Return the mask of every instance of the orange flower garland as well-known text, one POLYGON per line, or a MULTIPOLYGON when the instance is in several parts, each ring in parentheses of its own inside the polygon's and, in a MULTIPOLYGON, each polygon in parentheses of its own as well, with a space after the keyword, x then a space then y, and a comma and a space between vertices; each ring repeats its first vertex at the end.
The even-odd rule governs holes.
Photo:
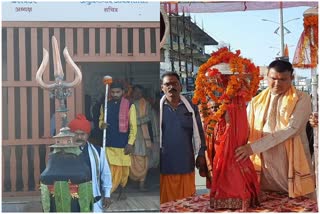
POLYGON ((199 105, 200 113, 201 113, 206 133, 210 135, 213 133, 214 127, 217 122, 223 115, 227 109, 233 97, 240 96, 246 101, 250 101, 251 99, 256 93, 258 89, 260 80, 259 67, 257 67, 248 59, 240 57, 240 50, 237 50, 235 54, 231 52, 225 47, 213 53, 207 62, 201 65, 198 71, 197 78, 195 82, 196 88, 194 92, 193 103, 199 105), (233 73, 228 80, 222 75, 218 69, 210 67, 222 63, 228 63, 230 67, 230 71, 233 73), (210 100, 221 105, 216 112, 212 111, 210 100), (250 75, 250 84, 247 83, 248 75, 250 75), (222 96, 216 96, 217 91, 222 96))

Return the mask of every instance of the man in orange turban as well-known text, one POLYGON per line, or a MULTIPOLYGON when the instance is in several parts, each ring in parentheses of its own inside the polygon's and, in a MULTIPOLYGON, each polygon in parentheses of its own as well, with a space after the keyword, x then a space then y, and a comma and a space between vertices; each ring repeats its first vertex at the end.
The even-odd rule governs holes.
POLYGON ((90 168, 91 170, 92 183, 93 193, 94 199, 93 212, 101 212, 103 211, 102 207, 107 208, 111 205, 110 193, 112 186, 111 174, 109 166, 105 156, 105 151, 101 148, 87 141, 91 130, 91 125, 84 115, 78 114, 76 118, 69 123, 69 127, 71 131, 75 134, 74 141, 81 144, 80 148, 82 151, 81 155, 90 168))
POLYGON ((69 124, 69 128, 70 128, 72 132, 76 132, 78 130, 83 132, 89 135, 91 131, 91 126, 90 122, 86 119, 85 115, 79 114, 78 114, 76 118, 77 119, 72 120, 69 124))

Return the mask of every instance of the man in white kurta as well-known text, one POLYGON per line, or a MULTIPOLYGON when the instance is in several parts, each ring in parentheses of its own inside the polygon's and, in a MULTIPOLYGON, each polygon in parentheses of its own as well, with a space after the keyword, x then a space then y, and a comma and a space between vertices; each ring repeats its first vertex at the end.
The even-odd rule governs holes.
POLYGON ((236 149, 236 155, 238 162, 250 156, 250 155, 259 176, 262 190, 284 192, 289 193, 289 197, 295 197, 308 194, 314 192, 315 188, 314 174, 311 159, 306 132, 306 126, 311 110, 311 101, 310 96, 303 92, 296 90, 291 84, 293 77, 293 70, 292 65, 288 62, 280 60, 275 60, 269 65, 268 76, 268 81, 269 87, 254 98, 248 106, 248 119, 250 127, 249 144, 236 149))

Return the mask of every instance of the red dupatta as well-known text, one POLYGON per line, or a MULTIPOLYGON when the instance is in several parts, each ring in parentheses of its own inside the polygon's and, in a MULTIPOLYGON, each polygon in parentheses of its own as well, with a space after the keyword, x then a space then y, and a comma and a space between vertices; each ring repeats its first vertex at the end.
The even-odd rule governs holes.
MULTIPOLYGON (((260 190, 258 180, 252 163, 249 158, 243 162, 236 162, 235 155, 235 149, 238 147, 247 143, 248 133, 248 126, 245 103, 242 99, 237 97, 232 100, 232 104, 228 106, 227 115, 227 121, 226 116, 221 118, 217 124, 212 138, 215 150, 215 154, 211 162, 212 164, 212 181, 207 184, 211 184, 210 201, 210 206, 216 209, 224 208, 235 209, 242 208, 244 210, 250 206, 254 206, 258 204, 258 197, 260 190)), ((210 157, 210 153, 209 155, 206 157, 210 157)))

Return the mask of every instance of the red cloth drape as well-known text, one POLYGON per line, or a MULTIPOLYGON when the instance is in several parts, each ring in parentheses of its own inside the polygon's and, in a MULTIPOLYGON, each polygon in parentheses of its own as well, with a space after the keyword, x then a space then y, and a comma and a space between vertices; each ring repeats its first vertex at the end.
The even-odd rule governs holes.
POLYGON ((213 163, 212 167, 213 175, 211 184, 210 201, 211 201, 210 206, 216 208, 245 208, 258 203, 258 195, 260 191, 258 180, 254 167, 249 158, 242 163, 236 162, 235 155, 235 149, 238 147, 247 143, 248 133, 248 126, 245 101, 238 97, 233 99, 233 100, 227 111, 229 116, 229 120, 227 124, 225 117, 221 118, 217 124, 214 132, 213 139, 215 150, 215 154, 212 163, 213 163))

